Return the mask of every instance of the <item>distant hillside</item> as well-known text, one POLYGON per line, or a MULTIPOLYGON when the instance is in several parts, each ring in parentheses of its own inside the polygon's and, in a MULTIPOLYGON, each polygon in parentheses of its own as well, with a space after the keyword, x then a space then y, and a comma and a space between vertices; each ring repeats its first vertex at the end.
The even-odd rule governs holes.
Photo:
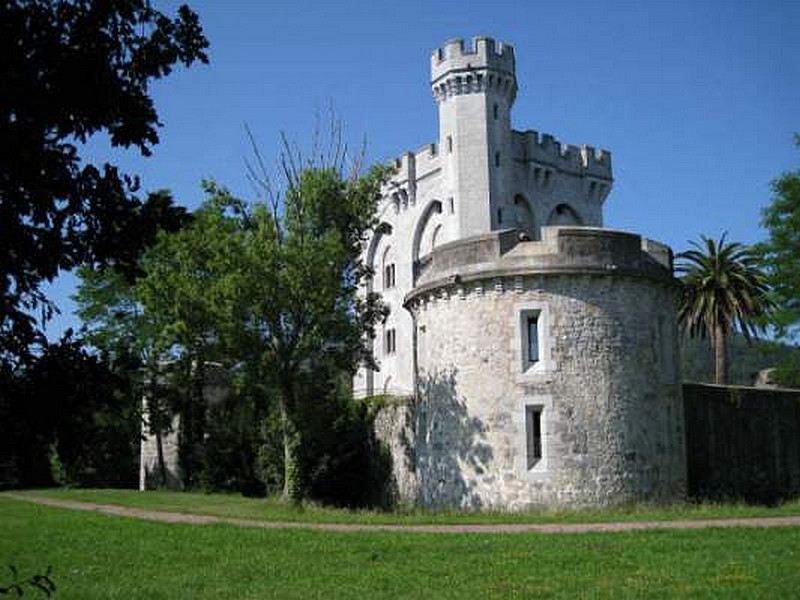
MULTIPOLYGON (((800 364, 800 348, 782 343, 767 341, 754 341, 749 345, 743 336, 737 335, 729 340, 730 358, 730 366, 729 379, 731 384, 740 385, 749 385, 753 383, 754 374, 763 369, 774 367, 793 359, 796 364, 800 364)), ((680 343, 682 374, 683 381, 700 382, 714 382, 714 359, 709 340, 682 338, 680 343)))

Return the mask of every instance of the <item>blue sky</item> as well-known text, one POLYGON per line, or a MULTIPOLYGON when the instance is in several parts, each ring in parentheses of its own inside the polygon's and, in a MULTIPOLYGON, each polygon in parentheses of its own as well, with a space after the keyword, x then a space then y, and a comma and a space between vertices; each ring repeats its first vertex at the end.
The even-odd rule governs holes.
MULTIPOLYGON (((210 44, 210 64, 177 71, 151 88, 162 123, 161 142, 150 159, 110 149, 104 139, 94 140, 83 155, 97 161, 115 160, 126 171, 140 175, 144 190, 171 189, 179 202, 193 208, 202 201, 199 181, 212 177, 242 197, 252 197, 243 161, 251 155, 243 124, 252 129, 269 164, 275 163, 281 131, 307 148, 317 115, 333 104, 353 145, 366 138, 368 159, 384 161, 436 139, 436 109, 428 88, 430 52, 450 38, 488 35, 515 46, 519 90, 512 116, 513 127, 551 133, 564 142, 608 148, 612 152, 616 186, 604 204, 606 226, 637 232, 681 250, 701 233, 715 237, 728 230, 730 239, 751 244, 763 238, 759 212, 770 200, 769 182, 784 171, 800 167, 800 151, 792 144, 792 132, 800 132, 800 1, 780 0, 525 1, 462 2, 402 0, 258 2, 254 0, 187 0, 199 15, 210 44)), ((62 276, 49 290, 63 312, 47 328, 48 338, 57 338, 65 327, 78 325, 69 296, 74 292, 74 277, 62 276)), ((177 3, 154 0, 159 9, 173 11, 177 3)))

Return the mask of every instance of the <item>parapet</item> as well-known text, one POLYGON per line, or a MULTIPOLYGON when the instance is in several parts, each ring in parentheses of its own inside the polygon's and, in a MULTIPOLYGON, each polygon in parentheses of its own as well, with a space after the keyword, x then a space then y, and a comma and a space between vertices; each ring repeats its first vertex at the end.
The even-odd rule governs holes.
POLYGON ((489 37, 474 37, 471 45, 465 44, 464 40, 459 38, 448 41, 444 46, 434 51, 431 58, 431 81, 435 82, 449 72, 454 71, 465 71, 477 69, 487 69, 501 72, 514 78, 515 70, 514 48, 508 44, 496 43, 494 39, 489 37))
POLYGON ((593 146, 583 145, 579 147, 574 145, 561 143, 553 136, 549 134, 541 134, 533 129, 524 132, 514 131, 515 157, 525 162, 534 162, 553 167, 559 170, 586 175, 602 179, 612 180, 611 152, 604 149, 597 150, 593 146))
POLYGON ((671 252, 667 246, 647 240, 636 234, 602 228, 567 226, 542 227, 542 241, 522 241, 518 229, 496 231, 444 244, 436 249, 415 267, 415 287, 407 297, 406 302, 422 293, 445 286, 485 279, 523 277, 529 275, 597 275, 638 277, 669 285, 674 282, 672 274, 671 252))

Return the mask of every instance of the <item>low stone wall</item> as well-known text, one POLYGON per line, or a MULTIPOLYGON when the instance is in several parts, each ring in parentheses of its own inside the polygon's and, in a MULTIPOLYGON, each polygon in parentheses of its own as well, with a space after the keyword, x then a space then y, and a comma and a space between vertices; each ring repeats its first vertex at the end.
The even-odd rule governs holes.
POLYGON ((415 429, 416 413, 413 397, 388 397, 382 399, 374 421, 374 429, 377 440, 387 448, 392 459, 392 479, 389 483, 392 503, 411 506, 417 504, 416 448, 415 429))
MULTIPOLYGON (((142 440, 140 446, 140 466, 139 489, 143 490, 161 488, 178 490, 183 488, 180 460, 180 431, 181 423, 179 415, 173 413, 170 430, 161 434, 161 442, 165 472, 162 474, 158 454, 158 441, 156 436, 151 433, 149 419, 147 397, 142 400, 143 421, 142 426, 142 440)), ((225 401, 231 393, 230 373, 222 364, 208 361, 204 365, 204 384, 201 392, 207 406, 213 406, 225 401)), ((159 365, 162 373, 159 377, 159 385, 174 385, 172 370, 176 363, 165 362, 159 365)))
POLYGON ((140 449, 140 474, 139 487, 141 491, 160 488, 175 490, 182 489, 181 476, 179 462, 179 446, 178 433, 180 426, 180 419, 177 415, 173 417, 170 431, 161 435, 161 442, 163 454, 164 466, 163 481, 158 455, 158 441, 156 436, 149 433, 149 423, 146 402, 143 401, 143 412, 144 420, 142 430, 142 439, 140 449))
POLYGON ((683 388, 687 459, 688 490, 691 497, 702 499, 734 498, 747 501, 772 503, 788 497, 800 495, 800 390, 785 390, 692 384, 685 384, 683 388))

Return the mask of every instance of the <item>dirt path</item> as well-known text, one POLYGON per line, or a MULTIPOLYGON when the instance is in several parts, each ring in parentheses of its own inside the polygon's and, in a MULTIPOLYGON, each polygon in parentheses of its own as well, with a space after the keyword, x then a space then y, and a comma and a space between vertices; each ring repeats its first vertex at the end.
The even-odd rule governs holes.
POLYGON ((344 532, 378 532, 474 534, 499 533, 579 533, 666 529, 739 528, 800 527, 800 516, 663 521, 560 524, 467 524, 441 525, 360 524, 350 523, 319 523, 264 521, 140 509, 115 505, 90 503, 5 493, 3 496, 36 504, 158 522, 192 524, 197 525, 226 524, 242 527, 268 529, 301 529, 344 532))

